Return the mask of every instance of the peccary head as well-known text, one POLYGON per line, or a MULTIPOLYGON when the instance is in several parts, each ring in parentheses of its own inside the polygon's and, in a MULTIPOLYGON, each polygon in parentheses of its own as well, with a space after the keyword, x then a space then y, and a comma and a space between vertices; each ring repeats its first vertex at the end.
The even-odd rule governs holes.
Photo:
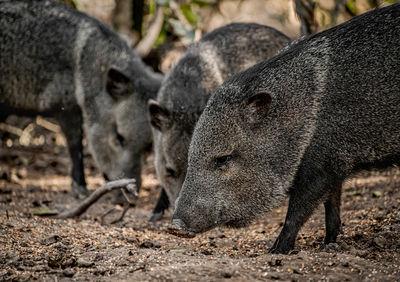
POLYGON ((146 107, 148 99, 155 97, 161 82, 161 77, 148 69, 134 50, 114 31, 104 23, 56 1, 47 0, 39 1, 22 0, 18 1, 0 1, 0 85, 1 91, 0 103, 31 113, 53 116, 62 121, 63 133, 68 129, 69 148, 76 156, 71 155, 75 168, 72 173, 73 181, 79 181, 78 185, 84 185, 81 151, 81 124, 83 120, 88 145, 100 171, 112 179, 127 177, 135 177, 140 187, 140 174, 141 160, 151 144, 151 131, 147 118, 146 107))
POLYGON ((148 123, 146 108, 147 101, 155 96, 161 83, 161 76, 154 73, 143 63, 135 51, 113 32, 104 27, 100 32, 104 33, 94 32, 90 33, 90 27, 79 29, 77 42, 81 41, 85 42, 81 50, 77 51, 80 61, 76 76, 77 89, 76 94, 78 102, 83 110, 86 134, 91 151, 101 171, 110 179, 129 177, 136 178, 139 188, 141 183, 140 175, 143 158, 150 149, 152 141, 151 136, 151 129, 148 123))
MULTIPOLYGON (((152 142, 151 137, 151 130, 147 119, 146 104, 148 99, 153 96, 155 92, 151 88, 139 89, 135 87, 135 79, 138 79, 138 75, 132 74, 127 75, 114 68, 110 68, 107 75, 107 82, 105 87, 104 98, 108 100, 105 105, 99 105, 100 112, 91 124, 87 124, 88 140, 93 152, 95 152, 95 158, 101 170, 108 178, 113 179, 128 177, 135 177, 140 188, 141 179, 140 174, 143 160, 150 151, 152 142)), ((148 83, 154 83, 153 88, 160 84, 156 78, 148 83)))
POLYGON ((212 92, 228 77, 258 62, 275 54, 290 41, 285 35, 270 27, 254 24, 236 23, 219 28, 206 35, 199 41, 191 45, 185 54, 167 76, 163 82, 156 101, 151 100, 148 106, 150 119, 153 129, 155 156, 155 164, 158 178, 165 189, 173 208, 184 180, 187 168, 187 156, 190 141, 194 127, 212 92))
POLYGON ((152 115, 151 122, 154 129, 153 134, 154 138, 155 165, 157 176, 160 182, 165 189, 172 207, 174 209, 174 203, 178 195, 186 174, 187 164, 187 155, 191 136, 195 121, 191 120, 186 120, 183 124, 178 117, 174 117, 175 113, 170 112, 155 101, 151 100, 149 103, 149 111, 152 115))
POLYGON ((300 53, 301 48, 293 48, 230 78, 212 95, 195 128, 189 150, 187 174, 181 191, 177 200, 173 220, 179 227, 192 232, 201 232, 219 225, 239 227, 249 224, 251 220, 277 206, 288 192, 303 154, 311 138, 317 110, 315 102, 320 90, 319 80, 327 73, 320 67, 319 60, 324 57, 325 46, 323 42, 317 42, 314 51, 309 50, 313 55, 300 53), (304 91, 304 89, 313 89, 313 91, 304 91))
MULTIPOLYGON (((188 150, 192 133, 196 122, 201 113, 202 108, 206 103, 210 91, 203 83, 202 79, 207 72, 202 70, 206 65, 201 62, 199 57, 187 54, 169 74, 165 80, 159 92, 159 101, 150 100, 148 104, 149 117, 153 128, 153 133, 155 157, 155 164, 157 176, 165 190, 173 208, 186 174, 188 150), (175 101, 171 103, 170 95, 174 96, 175 101)), ((219 85, 216 81, 213 85, 207 85, 214 89, 219 85)))

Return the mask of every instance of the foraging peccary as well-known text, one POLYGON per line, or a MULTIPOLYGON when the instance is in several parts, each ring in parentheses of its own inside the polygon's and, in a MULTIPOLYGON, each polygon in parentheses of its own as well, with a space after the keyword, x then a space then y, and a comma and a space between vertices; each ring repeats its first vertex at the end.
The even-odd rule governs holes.
MULTIPOLYGON (((155 154, 155 165, 158 178, 166 192, 169 200, 173 206, 184 180, 187 166, 187 156, 190 140, 195 124, 204 108, 212 92, 230 76, 276 54, 281 49, 289 43, 290 39, 280 32, 270 27, 256 24, 235 23, 217 29, 207 34, 199 41, 190 46, 185 54, 167 76, 163 82, 157 97, 157 101, 149 100, 149 114, 153 130, 155 154)), ((162 214, 164 209, 168 207, 168 202, 159 201, 150 220, 157 220, 162 214)), ((162 190, 161 199, 165 199, 165 192, 162 190)))
POLYGON ((387 165, 400 161, 400 3, 385 8, 373 10, 336 27, 299 41, 272 58, 256 65, 226 81, 211 97, 195 128, 190 147, 187 173, 173 217, 173 231, 185 233, 205 231, 218 225, 237 226, 247 225, 253 219, 279 205, 286 195, 290 196, 288 211, 283 229, 270 251, 274 253, 286 253, 292 249, 299 230, 320 203, 324 201, 326 216, 326 243, 334 242, 341 228, 340 213, 340 195, 342 182, 355 171, 373 166, 387 165))
POLYGON ((100 170, 110 178, 135 177, 140 187, 141 159, 145 150, 151 147, 151 129, 147 121, 146 105, 148 98, 155 97, 161 82, 161 78, 146 67, 134 50, 109 27, 97 20, 64 5, 50 1, 21 1, 0 1, 0 111, 3 119, 10 114, 53 116, 57 119, 67 140, 69 152, 73 162, 72 175, 73 192, 80 194, 87 194, 82 161, 82 124, 83 124, 90 149, 100 170))

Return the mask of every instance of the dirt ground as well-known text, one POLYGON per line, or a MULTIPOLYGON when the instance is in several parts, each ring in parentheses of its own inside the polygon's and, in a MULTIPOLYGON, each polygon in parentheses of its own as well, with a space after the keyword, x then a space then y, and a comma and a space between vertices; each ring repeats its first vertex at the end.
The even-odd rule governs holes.
MULTIPOLYGON (((324 214, 322 205, 299 233, 295 249, 290 255, 273 255, 267 253, 280 231, 286 210, 286 204, 263 217, 244 229, 218 228, 190 239, 178 238, 166 232, 172 212, 167 213, 160 222, 150 223, 148 219, 159 192, 158 185, 150 159, 143 174, 144 181, 137 207, 128 211, 123 221, 114 225, 101 224, 100 217, 107 210, 113 207, 109 196, 92 206, 80 219, 63 220, 36 215, 42 211, 61 211, 75 206, 78 202, 69 191, 70 180, 68 174, 70 163, 66 148, 55 141, 57 136, 53 133, 45 131, 46 144, 40 145, 15 145, 17 139, 7 134, 1 135, 0 160, 0 281, 22 281, 37 279, 43 281, 96 280, 128 280, 132 281, 169 280, 178 281, 193 280, 208 281, 289 280, 293 281, 316 280, 342 281, 347 280, 400 281, 400 168, 395 167, 382 171, 364 172, 344 183, 342 217, 344 234, 339 236, 338 243, 323 246, 324 214), (55 143, 47 146, 49 140, 55 143)), ((105 182, 95 168, 92 160, 87 156, 85 162, 89 189, 94 190, 105 182)))

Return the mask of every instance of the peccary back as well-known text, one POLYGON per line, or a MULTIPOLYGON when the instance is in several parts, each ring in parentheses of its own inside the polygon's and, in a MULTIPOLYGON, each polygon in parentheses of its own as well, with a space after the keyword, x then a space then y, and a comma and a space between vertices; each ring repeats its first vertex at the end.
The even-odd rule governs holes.
POLYGON ((150 119, 153 126, 153 130, 155 149, 155 164, 158 177, 167 194, 170 201, 173 205, 182 185, 186 173, 188 148, 194 126, 212 92, 225 80, 235 73, 245 69, 264 59, 271 57, 290 42, 289 38, 273 28, 256 24, 235 23, 217 29, 207 34, 199 41, 190 46, 182 58, 166 77, 158 94, 157 101, 149 101, 149 108, 150 119))
POLYGON ((280 204, 283 198, 289 193, 290 199, 286 220, 282 231, 271 250, 273 252, 286 253, 293 248, 298 231, 319 204, 324 201, 326 214, 326 243, 334 242, 340 230, 340 187, 345 178, 361 168, 391 164, 400 161, 400 4, 371 11, 336 27, 299 41, 274 57, 230 78, 211 97, 197 124, 190 144, 188 169, 173 218, 177 227, 194 232, 204 231, 218 225, 242 226, 280 204))
POLYGON ((73 162, 72 175, 73 185, 76 193, 86 193, 86 189, 82 160, 82 123, 84 126, 89 146, 101 172, 113 179, 123 177, 136 177, 140 186, 140 171, 142 154, 151 144, 151 130, 147 124, 146 105, 148 99, 155 96, 161 81, 160 77, 149 70, 143 63, 134 50, 127 45, 124 40, 110 28, 99 21, 62 4, 46 0, 40 1, 0 1, 0 109, 3 115, 14 114, 23 114, 53 116, 58 120, 67 139, 69 150, 73 162))

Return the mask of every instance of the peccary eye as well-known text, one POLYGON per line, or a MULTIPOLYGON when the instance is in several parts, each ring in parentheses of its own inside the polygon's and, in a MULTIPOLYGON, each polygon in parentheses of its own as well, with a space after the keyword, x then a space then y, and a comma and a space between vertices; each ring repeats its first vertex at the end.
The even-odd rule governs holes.
POLYGON ((232 155, 227 155, 223 156, 216 158, 216 164, 217 168, 222 168, 222 167, 227 165, 232 158, 232 155))
POLYGON ((166 175, 167 177, 176 178, 177 176, 176 171, 170 168, 166 168, 166 175))
POLYGON ((116 126, 115 127, 115 135, 116 139, 122 148, 125 144, 125 138, 119 133, 118 132, 116 126))
POLYGON ((124 146, 125 140, 123 136, 118 133, 117 133, 116 137, 122 147, 124 146))

